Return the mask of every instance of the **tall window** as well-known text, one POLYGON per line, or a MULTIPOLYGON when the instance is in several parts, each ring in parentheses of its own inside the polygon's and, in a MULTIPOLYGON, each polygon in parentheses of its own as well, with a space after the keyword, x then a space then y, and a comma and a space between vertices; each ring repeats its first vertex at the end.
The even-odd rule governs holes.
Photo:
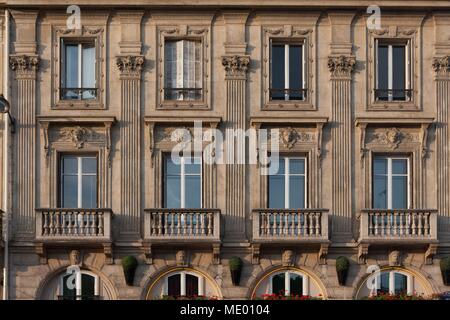
POLYGON ((288 209, 305 208, 307 204, 306 198, 307 200, 306 158, 301 157, 279 157, 279 161, 271 163, 274 165, 278 165, 278 173, 268 176, 268 208, 283 208, 288 209))
POLYGON ((61 79, 61 99, 70 100, 79 100, 96 99, 97 95, 96 68, 96 50, 95 41, 73 41, 65 39, 61 39, 61 46, 62 50, 61 57, 61 70, 62 74, 61 79))
POLYGON ((304 50, 304 45, 300 43, 281 43, 273 42, 271 46, 271 81, 270 96, 271 100, 304 100, 306 93, 306 86, 304 50))
POLYGON ((164 96, 166 100, 200 100, 202 97, 202 62, 201 51, 202 45, 201 41, 191 40, 169 40, 165 42, 165 67, 164 96))
POLYGON ((170 155, 165 156, 164 181, 164 204, 165 208, 202 208, 202 197, 201 164, 201 157, 180 157, 180 163, 176 163, 172 160, 170 155))
POLYGON ((197 295, 204 295, 204 278, 200 275, 196 275, 190 272, 183 271, 171 275, 166 278, 166 285, 165 290, 167 295, 172 296, 186 296, 191 297, 197 295))
POLYGON ((406 101, 411 99, 410 70, 410 51, 408 43, 387 43, 377 40, 377 71, 376 75, 377 83, 375 94, 376 99, 382 101, 406 101))
POLYGON ((60 164, 60 206, 63 208, 97 208, 97 158, 94 156, 82 156, 66 155, 61 157, 60 164))
POLYGON ((389 271, 387 272, 382 272, 377 280, 377 284, 378 288, 376 288, 376 293, 373 289, 371 295, 377 293, 402 294, 413 294, 412 281, 412 275, 407 275, 403 273, 394 271, 389 271))
POLYGON ((277 273, 271 277, 270 288, 271 294, 284 295, 308 295, 308 286, 307 277, 300 274, 300 273, 293 271, 285 271, 287 272, 277 273))
POLYGON ((99 289, 98 276, 97 276, 85 271, 78 271, 74 275, 70 274, 63 275, 61 278, 61 286, 62 290, 60 290, 59 300, 94 300, 98 298, 99 294, 99 289))
POLYGON ((373 207, 383 209, 405 209, 409 207, 409 158, 401 157, 375 156, 373 162, 373 207))

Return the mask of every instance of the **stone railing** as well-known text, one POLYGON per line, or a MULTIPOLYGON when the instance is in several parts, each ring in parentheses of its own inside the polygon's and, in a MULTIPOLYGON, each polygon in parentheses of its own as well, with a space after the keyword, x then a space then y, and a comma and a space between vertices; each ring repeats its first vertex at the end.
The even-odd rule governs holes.
POLYGON ((145 240, 165 240, 169 239, 190 240, 220 240, 220 209, 177 209, 155 208, 153 209, 145 209, 145 240))
POLYGON ((437 240, 437 210, 431 209, 397 209, 393 210, 383 209, 362 209, 360 219, 360 240, 367 241, 381 241, 404 240, 410 241, 414 239, 421 240, 437 240))
POLYGON ((36 209, 36 240, 43 240, 54 241, 61 240, 74 240, 78 241, 91 240, 111 240, 111 228, 112 210, 103 208, 87 209, 47 208, 36 209))
POLYGON ((301 241, 309 242, 328 241, 328 209, 253 209, 253 240, 268 241, 280 240, 301 241))

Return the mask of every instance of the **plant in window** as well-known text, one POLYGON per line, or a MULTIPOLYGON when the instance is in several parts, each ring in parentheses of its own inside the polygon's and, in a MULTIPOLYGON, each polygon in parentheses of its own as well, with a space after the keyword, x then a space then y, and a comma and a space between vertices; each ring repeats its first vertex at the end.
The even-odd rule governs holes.
POLYGON ((138 263, 137 259, 133 256, 125 256, 122 260, 122 265, 126 282, 127 285, 132 286, 134 281, 135 272, 138 265, 138 263))
POLYGON ((232 257, 229 262, 229 266, 233 285, 238 286, 240 281, 241 273, 243 265, 243 264, 242 260, 238 257, 232 257))
POLYGON ((444 284, 448 286, 449 284, 450 286, 450 257, 446 257, 440 260, 440 267, 444 284))
POLYGON ((345 285, 347 277, 350 264, 349 260, 345 257, 343 256, 341 256, 336 259, 336 270, 338 278, 339 285, 345 285))

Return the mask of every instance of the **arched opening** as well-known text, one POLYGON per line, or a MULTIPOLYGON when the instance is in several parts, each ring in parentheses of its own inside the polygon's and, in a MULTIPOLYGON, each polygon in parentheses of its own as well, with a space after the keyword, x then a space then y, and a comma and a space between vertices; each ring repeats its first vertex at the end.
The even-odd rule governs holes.
POLYGON ((180 268, 168 271, 159 276, 150 286, 145 299, 185 299, 202 297, 206 299, 216 299, 221 297, 218 287, 214 280, 202 272, 187 268, 180 268))
POLYGON ((38 298, 44 300, 110 300, 114 299, 113 289, 112 289, 110 284, 95 272, 85 269, 80 269, 73 266, 57 273, 50 279, 45 284, 38 298))
POLYGON ((401 296, 401 295, 412 296, 421 296, 426 297, 432 294, 430 287, 423 278, 414 273, 402 268, 386 268, 367 276, 359 287, 356 294, 356 299, 364 299, 370 297, 382 295, 401 296))
POLYGON ((252 293, 252 298, 278 297, 281 298, 287 297, 294 298, 294 297, 301 298, 314 298, 323 299, 325 295, 324 291, 318 281, 311 275, 303 270, 294 268, 281 268, 273 271, 265 275, 259 280, 252 293))

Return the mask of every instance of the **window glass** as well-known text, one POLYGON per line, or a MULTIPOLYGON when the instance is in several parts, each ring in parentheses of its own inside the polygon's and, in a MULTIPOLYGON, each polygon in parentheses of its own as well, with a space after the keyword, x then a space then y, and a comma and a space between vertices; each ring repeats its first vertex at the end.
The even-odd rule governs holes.
POLYGON ((384 273, 383 272, 380 276, 380 288, 379 290, 384 293, 388 293, 390 292, 389 287, 389 283, 390 273, 388 272, 384 273))
POLYGON ((177 274, 169 276, 167 281, 168 283, 167 294, 170 296, 180 296, 181 294, 181 276, 180 274, 177 274))
POLYGON ((396 158, 390 157, 378 156, 373 159, 373 208, 390 209, 403 209, 408 207, 408 159, 404 158, 396 158))
MULTIPOLYGON (((83 47, 82 64, 83 62, 82 71, 82 88, 86 88, 91 89, 96 88, 95 74, 96 70, 95 65, 95 44, 84 44, 83 47)), ((82 99, 95 99, 95 92, 91 90, 84 90, 82 93, 82 99)))
POLYGON ((289 100, 301 100, 303 97, 303 92, 299 90, 303 88, 303 66, 302 49, 302 45, 289 45, 289 86, 292 90, 289 94, 289 100))
POLYGON ((82 284, 81 291, 82 298, 83 300, 87 300, 91 299, 96 296, 95 295, 95 277, 92 276, 87 274, 82 274, 81 276, 81 280, 82 284))
POLYGON ((198 295, 199 291, 198 284, 198 277, 190 274, 186 274, 186 296, 191 297, 197 295, 198 295))
POLYGON ((294 273, 290 273, 290 294, 293 295, 303 295, 302 290, 303 292, 303 277, 299 275, 294 273))
POLYGON ((393 46, 393 76, 393 90, 394 88, 393 97, 394 100, 405 100, 405 93, 404 89, 406 88, 405 83, 405 46, 393 46))
POLYGON ((272 87, 273 91, 271 97, 274 100, 284 100, 285 78, 285 52, 284 54, 285 46, 283 45, 278 45, 274 44, 272 47, 272 55, 271 59, 272 69, 272 87))
POLYGON ((279 273, 281 274, 277 274, 272 277, 272 293, 277 295, 280 294, 284 295, 285 291, 285 274, 283 273, 279 273))
POLYGON ((407 189, 408 191, 407 182, 407 176, 393 176, 392 179, 392 209, 403 209, 407 208, 407 189))
POLYGON ((394 287, 395 294, 398 294, 407 293, 407 276, 400 273, 394 273, 395 285, 395 289, 394 287))

